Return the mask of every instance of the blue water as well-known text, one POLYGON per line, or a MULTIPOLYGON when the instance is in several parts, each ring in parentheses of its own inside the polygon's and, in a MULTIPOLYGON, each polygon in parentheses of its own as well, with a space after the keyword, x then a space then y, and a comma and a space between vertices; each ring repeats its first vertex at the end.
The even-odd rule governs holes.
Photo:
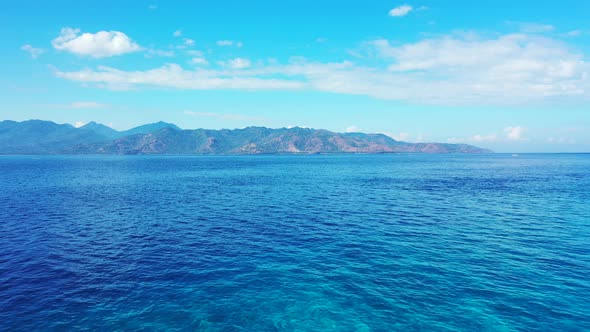
POLYGON ((0 331, 58 330, 341 331, 590 331, 590 155, 316 155, 308 156, 166 157, 0 156, 0 331))

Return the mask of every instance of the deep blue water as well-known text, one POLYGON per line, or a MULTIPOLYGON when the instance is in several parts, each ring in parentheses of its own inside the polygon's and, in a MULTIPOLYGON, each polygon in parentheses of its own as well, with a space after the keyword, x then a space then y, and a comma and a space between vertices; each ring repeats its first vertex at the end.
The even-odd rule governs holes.
POLYGON ((68 330, 335 331, 590 331, 590 155, 316 155, 308 156, 167 157, 1 156, 0 164, 0 331, 68 330))

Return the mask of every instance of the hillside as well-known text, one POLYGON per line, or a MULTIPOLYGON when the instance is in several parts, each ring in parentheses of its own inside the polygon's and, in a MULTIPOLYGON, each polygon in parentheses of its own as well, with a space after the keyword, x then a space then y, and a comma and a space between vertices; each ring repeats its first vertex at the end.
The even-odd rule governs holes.
POLYGON ((295 127, 274 129, 262 127, 251 127, 240 129, 205 130, 207 129, 183 130, 173 124, 162 122, 140 126, 126 131, 117 131, 109 127, 93 122, 79 128, 66 124, 58 124, 48 121, 31 120, 22 122, 6 121, 0 122, 0 154, 177 154, 181 155, 202 154, 270 154, 293 153, 305 154, 324 153, 488 153, 492 151, 465 144, 426 143, 413 143, 398 141, 382 134, 346 133, 337 133, 325 130, 295 127))

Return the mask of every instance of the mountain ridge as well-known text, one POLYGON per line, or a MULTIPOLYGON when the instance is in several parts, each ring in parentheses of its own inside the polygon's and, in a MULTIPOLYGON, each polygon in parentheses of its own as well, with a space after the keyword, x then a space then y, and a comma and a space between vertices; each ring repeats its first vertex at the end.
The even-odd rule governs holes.
POLYGON ((254 126, 238 129, 182 129, 172 123, 160 122, 143 125, 123 131, 118 131, 102 124, 91 122, 78 128, 67 124, 57 124, 51 121, 33 120, 19 122, 7 120, 0 122, 0 154, 110 154, 121 155, 144 154, 170 154, 187 155, 210 154, 304 154, 327 153, 491 153, 493 151, 466 144, 430 143, 413 143, 398 141, 386 135, 377 133, 339 133, 321 129, 295 127, 274 129, 254 126))

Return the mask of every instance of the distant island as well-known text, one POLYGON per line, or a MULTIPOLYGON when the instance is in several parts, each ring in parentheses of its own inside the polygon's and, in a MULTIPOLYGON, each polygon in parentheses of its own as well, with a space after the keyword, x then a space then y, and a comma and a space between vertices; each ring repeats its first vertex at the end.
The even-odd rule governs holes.
POLYGON ((305 154, 328 153, 491 153, 493 151, 465 144, 425 143, 414 143, 398 141, 384 134, 338 133, 320 129, 303 128, 299 127, 272 129, 264 127, 249 127, 241 129, 232 129, 212 130, 204 129, 184 130, 173 124, 164 122, 143 125, 126 131, 119 131, 95 122, 91 122, 81 127, 77 128, 69 124, 57 124, 51 121, 33 120, 18 122, 9 120, 0 122, 0 154, 95 154, 118 155, 145 155, 158 154, 181 155, 226 154, 305 154))

